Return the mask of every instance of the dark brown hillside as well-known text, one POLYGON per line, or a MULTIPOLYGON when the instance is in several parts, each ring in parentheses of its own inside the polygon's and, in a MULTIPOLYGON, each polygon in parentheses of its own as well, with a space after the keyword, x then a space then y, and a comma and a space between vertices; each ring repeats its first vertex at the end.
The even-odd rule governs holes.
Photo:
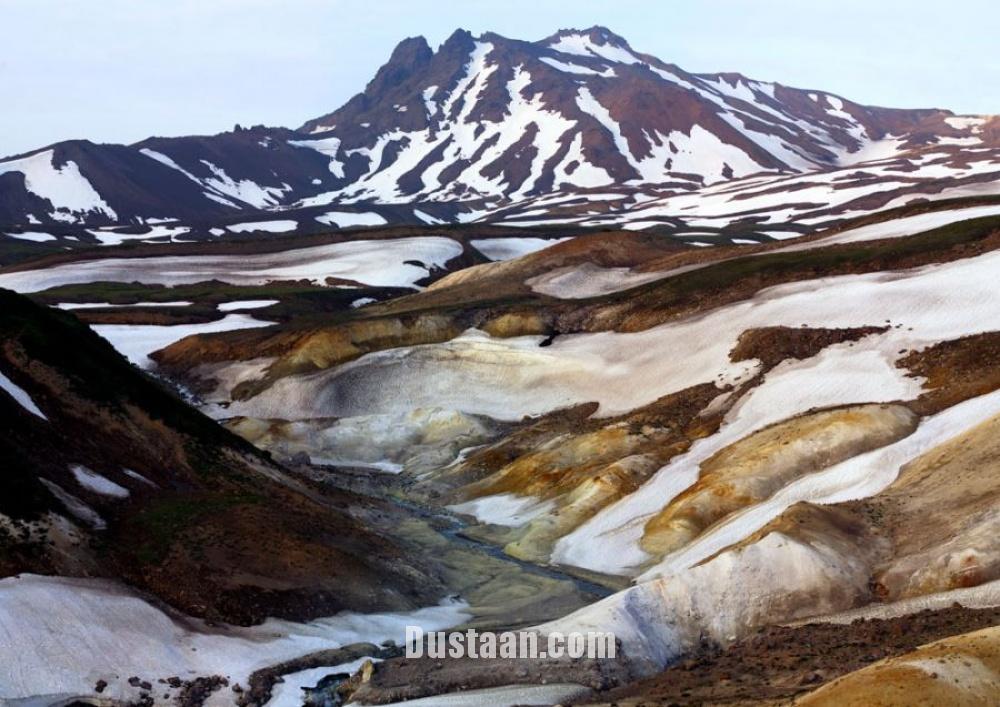
POLYGON ((370 610, 408 607, 436 599, 440 586, 391 543, 350 517, 367 503, 341 491, 320 494, 301 485, 259 452, 189 406, 157 382, 129 365, 111 346, 73 316, 0 289, 0 370, 32 398, 47 420, 35 415, 5 392, 1 393, 0 473, 0 577, 23 572, 119 577, 194 615, 240 623, 256 622, 269 615, 298 618, 332 614, 344 609, 370 610), (99 485, 85 483, 70 469, 78 464, 96 475, 99 485), (99 490, 109 481, 115 496, 99 490))

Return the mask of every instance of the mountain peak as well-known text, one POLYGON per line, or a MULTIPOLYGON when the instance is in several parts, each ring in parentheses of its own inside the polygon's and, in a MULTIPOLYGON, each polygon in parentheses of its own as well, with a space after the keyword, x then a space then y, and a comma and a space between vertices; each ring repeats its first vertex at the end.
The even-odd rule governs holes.
POLYGON ((943 147, 1000 143, 1000 135, 978 120, 951 121, 936 111, 899 111, 869 108, 819 92, 752 80, 736 73, 694 74, 631 49, 629 43, 606 27, 563 29, 546 39, 527 41, 458 28, 434 52, 422 36, 402 40, 363 91, 335 110, 305 123, 297 132, 324 136, 306 142, 287 132, 260 129, 205 138, 146 142, 131 148, 110 146, 0 162, 0 221, 18 225, 70 220, 97 226, 121 218, 214 218, 224 212, 301 204, 309 207, 334 203, 471 202, 488 199, 516 201, 552 193, 638 184, 692 189, 756 174, 802 172, 862 162, 874 155, 891 156, 941 138, 943 147), (116 189, 122 163, 144 178, 142 195, 128 184, 116 189), (48 189, 48 174, 75 180, 77 167, 81 174, 73 189, 48 189), (246 181, 260 188, 252 192, 239 186, 246 181))
POLYGON ((394 49, 387 63, 382 68, 383 72, 388 66, 407 73, 417 67, 421 66, 431 59, 434 53, 424 36, 416 36, 406 38, 399 42, 394 49))
POLYGON ((572 38, 582 38, 600 45, 609 45, 626 49, 630 48, 628 42, 621 36, 602 25, 595 25, 584 30, 574 28, 562 29, 540 42, 544 45, 558 44, 560 40, 572 38))
POLYGON ((379 69, 369 86, 367 90, 378 93, 389 91, 394 87, 406 82, 409 78, 422 69, 433 58, 433 52, 423 35, 404 39, 395 48, 388 62, 379 69))
POLYGON ((458 28, 449 36, 441 46, 441 50, 448 48, 471 46, 475 39, 471 32, 463 28, 458 28))

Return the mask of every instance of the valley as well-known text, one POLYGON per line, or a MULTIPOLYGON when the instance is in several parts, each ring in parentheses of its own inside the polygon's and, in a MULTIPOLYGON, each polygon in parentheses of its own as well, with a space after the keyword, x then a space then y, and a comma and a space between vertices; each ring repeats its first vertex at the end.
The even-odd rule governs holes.
POLYGON ((869 107, 833 95, 729 74, 691 74, 597 26, 532 42, 458 31, 435 51, 421 37, 404 40, 364 90, 339 109, 294 129, 254 127, 208 137, 153 138, 128 146, 71 141, 0 161, 0 704, 17 705, 261 706, 610 704, 989 704, 998 701, 997 622, 1000 603, 1000 296, 1000 122, 997 117, 869 107), (612 631, 618 651, 613 658, 404 657, 403 628, 414 623, 425 629, 525 630, 539 636, 612 631))

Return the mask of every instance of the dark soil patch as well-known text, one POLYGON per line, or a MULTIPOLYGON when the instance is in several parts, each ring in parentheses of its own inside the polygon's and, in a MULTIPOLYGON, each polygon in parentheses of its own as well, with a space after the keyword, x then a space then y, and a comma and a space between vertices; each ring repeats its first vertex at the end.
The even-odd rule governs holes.
POLYGON ((859 620, 847 625, 829 624, 811 624, 794 627, 768 627, 724 650, 707 649, 657 675, 603 695, 601 704, 635 707, 642 705, 720 705, 786 702, 831 680, 882 659, 908 653, 920 645, 947 637, 1000 624, 1000 608, 976 610, 956 606, 948 609, 921 612, 913 615, 885 620, 859 620))

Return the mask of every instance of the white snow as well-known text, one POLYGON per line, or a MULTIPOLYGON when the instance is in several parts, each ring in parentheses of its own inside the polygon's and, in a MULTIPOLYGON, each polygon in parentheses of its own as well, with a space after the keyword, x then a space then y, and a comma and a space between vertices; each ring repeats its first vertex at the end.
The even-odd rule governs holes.
POLYGON ((972 116, 958 116, 945 118, 945 122, 950 126, 959 130, 971 130, 978 133, 982 127, 986 123, 988 119, 984 117, 972 116))
MULTIPOLYGON (((485 689, 471 690, 387 704, 383 707, 512 707, 516 705, 546 705, 563 704, 573 699, 589 695, 590 691, 581 685, 566 683, 555 683, 546 685, 512 685, 485 689)), ((346 707, 362 707, 357 703, 351 703, 346 707)))
POLYGON ((341 179, 345 176, 343 163, 336 158, 341 144, 341 139, 334 137, 314 140, 287 141, 289 145, 316 150, 330 158, 329 169, 334 176, 341 179))
POLYGON ((100 308, 119 308, 142 307, 172 307, 189 306, 193 304, 191 301, 170 301, 168 302, 140 302, 128 304, 114 304, 106 302, 82 303, 60 303, 56 305, 59 309, 68 310, 100 308))
POLYGON ((790 252, 811 249, 836 244, 861 242, 880 239, 897 238, 912 235, 944 226, 960 221, 983 217, 1000 215, 1000 205, 989 205, 960 209, 937 211, 901 218, 894 219, 849 230, 824 238, 804 243, 790 245, 782 248, 782 252, 790 252))
POLYGON ((684 549, 641 578, 635 586, 543 627, 539 630, 612 630, 622 642, 627 654, 660 668, 708 638, 725 643, 735 640, 763 624, 804 619, 845 623, 861 616, 893 616, 929 608, 941 608, 956 600, 979 607, 997 604, 999 583, 837 614, 869 594, 870 565, 818 538, 805 542, 775 531, 746 546, 732 546, 752 534, 789 504, 804 500, 821 503, 835 503, 870 496, 887 487, 906 463, 1000 412, 1000 391, 965 402, 925 420, 912 436, 793 482, 775 498, 750 508, 712 530, 708 539, 695 541, 695 550, 684 549))
POLYGON ((438 88, 436 85, 428 86, 422 93, 422 97, 425 105, 426 114, 428 119, 434 117, 437 111, 437 105, 433 100, 435 94, 438 88))
POLYGON ((102 245, 111 246, 118 245, 131 240, 143 240, 158 238, 167 238, 172 240, 174 237, 188 233, 191 228, 179 226, 153 225, 147 232, 137 234, 129 233, 120 233, 111 228, 101 229, 87 229, 87 232, 94 236, 102 245))
MULTIPOLYGON (((57 484, 46 479, 39 478, 40 482, 52 493, 54 497, 62 503, 71 514, 79 520, 89 525, 96 530, 102 530, 106 528, 106 524, 99 514, 74 495, 70 494, 57 484)), ((0 689, 4 684, 0 682, 0 689)), ((0 607, 0 613, 4 609, 0 607)))
POLYGON ((79 485, 85 489, 94 493, 115 498, 127 498, 130 494, 128 489, 81 465, 71 465, 70 470, 79 485))
POLYGON ((358 226, 378 226, 388 224, 387 220, 379 214, 372 212, 356 212, 330 211, 316 217, 316 221, 326 225, 335 226, 339 228, 348 228, 358 226))
POLYGON ((261 232, 282 233, 292 231, 298 228, 298 222, 293 220, 277 220, 273 221, 268 221, 250 222, 231 225, 227 227, 229 231, 237 233, 256 232, 261 232))
POLYGON ((281 187, 263 186, 250 180, 235 180, 227 174, 225 170, 206 160, 199 160, 213 173, 213 177, 198 181, 206 186, 225 196, 237 199, 260 209, 276 206, 283 193, 291 190, 285 184, 281 187))
POLYGON ((764 526, 794 504, 800 502, 827 504, 856 500, 877 494, 889 486, 905 464, 1000 412, 1000 391, 966 401, 924 420, 915 433, 893 444, 852 458, 816 473, 797 479, 765 501, 747 508, 727 518, 681 550, 669 556, 639 577, 639 582, 685 570, 724 548, 739 542, 764 526))
POLYGON ((453 512, 475 516, 479 522, 514 527, 520 526, 555 509, 554 501, 541 502, 536 498, 529 496, 519 496, 509 493, 503 493, 490 496, 480 497, 463 503, 447 506, 453 512))
POLYGON ((599 402, 598 416, 619 414, 698 383, 742 381, 759 369, 755 361, 732 363, 728 356, 743 330, 767 326, 858 327, 891 324, 888 332, 830 347, 806 361, 787 361, 775 368, 727 416, 718 434, 698 440, 686 453, 675 458, 634 493, 609 506, 557 543, 552 560, 604 572, 630 574, 650 559, 637 547, 644 521, 697 479, 700 463, 720 449, 772 423, 812 409, 858 403, 909 400, 919 396, 923 383, 895 365, 901 351, 920 349, 933 343, 994 329, 1000 314, 1000 298, 995 297, 996 272, 1000 271, 1000 251, 962 260, 905 271, 833 277, 789 284, 764 290, 752 299, 637 333, 608 332, 560 336, 543 349, 541 335, 496 339, 474 330, 445 343, 394 349, 366 355, 338 368, 309 375, 284 378, 253 400, 234 402, 230 413, 264 417, 307 417, 397 413, 414 408, 441 408, 511 420, 589 401, 599 402))
POLYGON ((54 151, 50 149, 30 156, 4 162, 0 162, 0 174, 19 172, 24 175, 27 190, 41 198, 49 200, 55 210, 50 216, 58 220, 74 222, 84 215, 94 212, 100 213, 112 219, 117 219, 117 215, 82 174, 74 161, 67 161, 60 168, 53 165, 54 151))
POLYGON ((887 603, 879 603, 853 610, 809 618, 808 622, 843 624, 848 624, 858 619, 887 619, 916 613, 926 610, 934 610, 952 607, 957 603, 966 608, 973 609, 990 608, 1000 606, 1000 579, 970 587, 964 587, 937 593, 918 596, 887 603))
POLYGON ((226 198, 214 193, 206 191, 202 195, 211 200, 231 208, 239 210, 241 207, 226 198))
POLYGON ((563 72, 581 75, 592 75, 610 78, 615 76, 615 71, 611 68, 606 68, 600 71, 576 64, 568 63, 563 62, 551 57, 541 57, 541 61, 558 70, 563 72))
POLYGON ((584 112, 592 116, 611 134, 616 148, 638 174, 641 181, 653 183, 667 181, 671 172, 701 174, 707 183, 729 179, 722 174, 727 165, 737 177, 760 171, 760 166, 741 150, 723 142, 714 134, 698 125, 693 125, 689 135, 676 130, 666 137, 657 131, 653 134, 645 133, 649 153, 641 158, 636 157, 620 125, 612 116, 609 110, 594 97, 588 88, 581 87, 576 98, 577 106, 584 112))
POLYGON ((135 471, 127 468, 122 468, 123 473, 132 478, 142 482, 148 485, 153 487, 157 487, 157 484, 156 484, 142 475, 135 471))
POLYGON ((217 310, 225 312, 240 310, 264 308, 279 303, 279 300, 273 299, 260 299, 258 300, 245 300, 222 303, 217 306, 217 310))
POLYGON ((365 297, 354 300, 350 304, 350 308, 356 309, 364 306, 370 304, 377 302, 377 300, 373 298, 369 297, 365 297))
POLYGON ((623 47, 610 43, 598 44, 585 35, 577 34, 560 36, 556 41, 549 44, 551 49, 560 53, 607 60, 613 62, 631 64, 639 63, 643 61, 623 47))
POLYGON ((701 463, 725 447, 769 425, 813 409, 862 402, 885 402, 916 397, 921 389, 919 381, 905 377, 892 364, 892 355, 885 349, 892 345, 873 337, 859 344, 834 346, 805 361, 786 361, 767 374, 764 383, 750 392, 730 411, 718 433, 696 441, 687 452, 674 458, 636 491, 604 509, 557 543, 553 553, 554 561, 616 574, 631 574, 649 558, 638 546, 646 521, 697 480, 701 463))
POLYGON ((26 232, 19 233, 7 233, 7 237, 35 242, 44 242, 57 240, 57 237, 49 233, 37 232, 26 232))
POLYGON ((0 387, 27 411, 45 420, 49 419, 42 412, 34 402, 30 396, 24 389, 17 385, 4 374, 0 371, 0 387))
POLYGON ((565 241, 571 240, 571 238, 562 238, 548 239, 528 237, 523 238, 517 237, 497 238, 475 239, 470 241, 471 245, 492 261, 501 261, 513 259, 539 251, 565 241))
POLYGON ((272 322, 262 321, 243 314, 230 314, 219 320, 205 323, 170 325, 97 324, 90 327, 97 333, 109 341, 120 353, 137 366, 144 368, 150 368, 156 365, 149 357, 150 354, 186 337, 198 334, 270 326, 272 322))
POLYGON ((18 640, 0 642, 0 700, 47 698, 50 702, 93 696, 96 680, 105 679, 109 684, 103 699, 136 697, 139 692, 124 681, 135 674, 154 681, 176 675, 187 680, 199 675, 227 675, 231 681, 246 685, 248 675, 255 670, 310 653, 359 642, 379 643, 390 638, 402 645, 406 624, 420 625, 425 631, 441 630, 466 620, 465 604, 454 601, 408 613, 361 614, 348 612, 304 624, 270 619, 258 626, 246 628, 223 626, 210 627, 193 618, 174 619, 121 585, 101 580, 74 579, 24 574, 0 580, 0 633, 18 640))
POLYGON ((440 225, 446 223, 445 221, 415 208, 413 211, 415 217, 424 223, 430 225, 440 225))
POLYGON ((675 275, 692 268, 678 268, 670 271, 636 272, 627 267, 607 268, 590 263, 584 263, 580 265, 557 268, 529 279, 525 283, 535 292, 563 299, 576 299, 594 297, 627 289, 675 275))
POLYGON ((266 703, 264 707, 302 707, 305 695, 303 689, 314 687, 327 676, 339 674, 348 674, 352 675, 363 666, 367 660, 377 664, 381 660, 377 658, 363 657, 350 662, 331 666, 310 669, 280 676, 282 680, 272 687, 271 699, 266 703))
POLYGON ((140 153, 183 174, 189 179, 200 185, 204 185, 201 180, 193 174, 179 165, 175 160, 164 154, 148 148, 141 148, 140 153))
POLYGON ((542 632, 611 631, 621 643, 622 649, 639 669, 654 672, 708 641, 726 644, 735 641, 762 625, 836 611, 850 605, 853 599, 867 594, 870 569, 861 562, 852 562, 821 542, 810 545, 778 532, 773 532, 745 547, 731 549, 685 572, 630 587, 553 622, 535 628, 542 632))
POLYGON ((279 280, 309 280, 322 285, 329 278, 347 279, 374 286, 414 287, 416 281, 426 277, 430 267, 440 267, 462 253, 462 245, 447 237, 429 236, 379 240, 361 240, 268 253, 245 255, 168 256, 144 258, 113 258, 74 262, 45 269, 0 274, 0 286, 22 292, 36 292, 64 284, 109 281, 168 285, 191 284, 215 279, 235 285, 260 285, 279 280), (419 261, 423 266, 410 264, 403 261, 419 261))

